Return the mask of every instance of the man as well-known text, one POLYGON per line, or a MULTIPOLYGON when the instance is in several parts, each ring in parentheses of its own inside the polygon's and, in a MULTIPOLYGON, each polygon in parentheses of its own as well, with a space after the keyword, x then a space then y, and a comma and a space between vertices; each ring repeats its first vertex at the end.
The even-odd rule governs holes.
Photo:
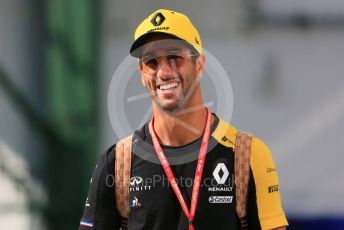
MULTIPOLYGON (((241 220, 238 216, 235 197, 239 196, 234 181, 234 164, 236 141, 238 131, 204 106, 199 79, 204 71, 206 59, 202 52, 202 44, 198 32, 186 16, 175 11, 160 9, 153 13, 140 24, 135 32, 134 41, 130 51, 131 55, 138 58, 138 69, 143 84, 152 98, 153 118, 135 133, 131 155, 131 174, 129 198, 130 213, 127 222, 128 229, 170 230, 199 229, 240 229, 241 220), (191 184, 185 183, 189 179, 191 184)), ((260 139, 253 136, 250 149, 248 189, 245 220, 249 229, 284 229, 288 224, 282 209, 277 174, 269 149, 260 139)), ((100 157, 93 175, 84 213, 80 225, 80 229, 114 230, 121 228, 121 218, 116 207, 115 185, 108 178, 114 178, 116 146, 112 146, 100 157)))

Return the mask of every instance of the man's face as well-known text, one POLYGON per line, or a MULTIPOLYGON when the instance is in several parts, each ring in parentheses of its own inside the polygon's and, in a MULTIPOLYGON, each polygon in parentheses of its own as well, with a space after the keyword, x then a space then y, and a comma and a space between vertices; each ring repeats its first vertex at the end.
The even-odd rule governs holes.
POLYGON ((156 37, 142 48, 142 55, 139 62, 139 69, 142 79, 142 83, 146 87, 154 102, 161 108, 171 112, 181 109, 186 104, 186 100, 192 96, 196 88, 195 86, 199 84, 198 79, 203 70, 203 62, 198 57, 191 53, 191 50, 178 40, 172 39, 166 39, 161 40, 161 37, 156 37))

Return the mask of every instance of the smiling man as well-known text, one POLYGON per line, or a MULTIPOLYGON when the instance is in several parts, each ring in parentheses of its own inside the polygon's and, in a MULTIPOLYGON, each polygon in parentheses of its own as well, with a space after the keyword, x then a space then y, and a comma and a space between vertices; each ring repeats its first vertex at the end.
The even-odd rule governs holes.
POLYGON ((160 106, 163 110, 167 110, 172 112, 185 107, 184 101, 188 103, 187 107, 194 106, 196 102, 198 105, 202 105, 201 91, 198 83, 199 77, 204 66, 205 61, 205 57, 199 54, 196 50, 188 48, 182 40, 173 39, 170 35, 157 34, 146 40, 146 45, 140 48, 142 53, 139 59, 139 71, 142 77, 142 84, 147 87, 148 91, 153 97, 155 101, 154 105, 160 106), (185 100, 188 93, 192 96, 189 100, 185 100), (198 86, 196 89, 192 89, 192 85, 198 86))
POLYGON ((204 106, 199 79, 204 71, 206 59, 202 51, 202 44, 197 30, 185 15, 174 11, 161 9, 148 16, 137 28, 134 36, 135 40, 130 50, 131 55, 138 58, 138 70, 141 76, 141 80, 152 100, 153 110, 153 117, 129 139, 122 140, 110 148, 100 157, 93 175, 83 217, 80 223, 80 229, 112 230, 117 229, 163 230, 226 229, 284 229, 288 224, 282 208, 277 174, 271 154, 267 146, 259 138, 240 132, 204 106), (108 178, 116 178, 115 184, 108 178))

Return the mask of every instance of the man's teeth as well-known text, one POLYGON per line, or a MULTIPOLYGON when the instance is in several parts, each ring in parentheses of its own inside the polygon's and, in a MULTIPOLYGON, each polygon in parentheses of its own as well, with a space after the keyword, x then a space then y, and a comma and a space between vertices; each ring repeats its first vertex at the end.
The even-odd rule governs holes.
POLYGON ((172 83, 168 84, 162 85, 161 84, 160 89, 165 90, 166 90, 177 87, 178 83, 172 83))

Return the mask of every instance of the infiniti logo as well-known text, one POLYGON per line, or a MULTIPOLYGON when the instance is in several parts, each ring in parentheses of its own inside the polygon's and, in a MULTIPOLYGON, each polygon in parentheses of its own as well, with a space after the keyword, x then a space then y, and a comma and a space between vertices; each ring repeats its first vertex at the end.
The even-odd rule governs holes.
POLYGON ((143 179, 141 177, 137 176, 131 178, 130 183, 133 187, 134 186, 136 185, 137 186, 142 183, 143 179))
POLYGON ((129 191, 132 192, 147 191, 152 189, 152 186, 147 184, 146 185, 146 181, 143 181, 143 178, 139 176, 133 176, 135 177, 131 177, 130 182, 130 186, 129 191))

